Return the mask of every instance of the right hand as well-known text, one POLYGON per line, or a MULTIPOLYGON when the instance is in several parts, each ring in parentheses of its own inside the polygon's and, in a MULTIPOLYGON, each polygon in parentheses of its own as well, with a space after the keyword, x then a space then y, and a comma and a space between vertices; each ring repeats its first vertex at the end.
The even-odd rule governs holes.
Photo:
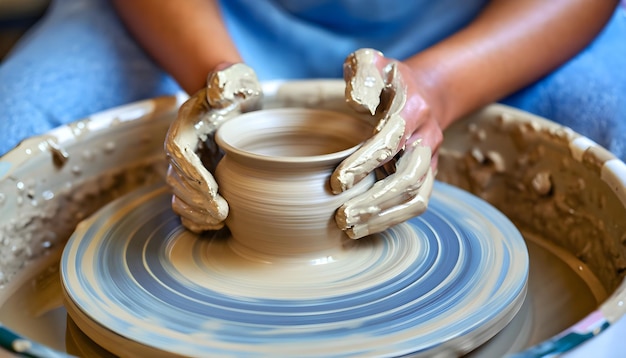
POLYGON ((433 110, 438 102, 429 97, 427 90, 416 80, 411 68, 399 61, 384 57, 383 53, 370 49, 360 49, 349 55, 344 66, 344 77, 346 81, 346 101, 358 112, 367 113, 378 122, 373 136, 338 166, 331 176, 330 184, 334 193, 339 193, 350 188, 372 172, 379 174, 377 182, 367 191, 349 200, 338 209, 335 218, 338 225, 349 237, 356 239, 379 232, 425 212, 432 192, 437 163, 437 150, 443 138, 442 131, 433 110))
POLYGON ((165 140, 165 149, 169 163, 166 181, 173 190, 172 207, 174 212, 181 217, 183 226, 196 233, 208 230, 216 230, 224 227, 224 221, 228 214, 228 203, 218 193, 218 185, 211 173, 221 157, 221 153, 214 140, 215 132, 223 122, 244 112, 258 109, 261 103, 262 93, 261 86, 253 70, 244 64, 234 64, 224 68, 219 68, 208 76, 206 88, 201 90, 188 99, 181 107, 175 120, 170 127, 165 140))

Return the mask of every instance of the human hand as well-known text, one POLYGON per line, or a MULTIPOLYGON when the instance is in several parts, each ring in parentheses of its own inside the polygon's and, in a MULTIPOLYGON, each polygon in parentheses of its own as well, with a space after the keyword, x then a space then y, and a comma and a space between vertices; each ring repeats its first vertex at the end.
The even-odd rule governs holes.
POLYGON ((414 77, 412 71, 406 64, 386 58, 380 52, 369 49, 362 49, 350 54, 344 65, 344 79, 346 83, 346 100, 357 112, 368 112, 378 121, 374 135, 359 149, 339 165, 331 176, 331 187, 334 193, 339 193, 348 189, 375 170, 383 177, 366 192, 349 200, 338 209, 335 218, 337 223, 350 237, 355 239, 379 232, 422 213, 426 210, 431 193, 436 170, 438 149, 443 139, 442 131, 433 113, 428 93, 414 77))
POLYGON ((218 127, 227 120, 244 112, 259 108, 262 95, 261 86, 253 70, 244 64, 235 64, 227 67, 222 67, 209 74, 206 87, 191 97, 181 106, 176 119, 170 127, 165 140, 165 149, 169 163, 166 181, 173 190, 172 207, 174 212, 180 216, 183 226, 196 233, 208 230, 216 230, 224 227, 224 220, 228 214, 228 205, 224 198, 218 194, 218 186, 212 174, 222 154, 214 141, 214 134, 218 127))

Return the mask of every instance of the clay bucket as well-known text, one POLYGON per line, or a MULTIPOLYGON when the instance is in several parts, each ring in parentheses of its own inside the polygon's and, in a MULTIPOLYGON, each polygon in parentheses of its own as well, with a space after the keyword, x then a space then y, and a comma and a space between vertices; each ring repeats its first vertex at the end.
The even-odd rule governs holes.
MULTIPOLYGON (((529 304, 519 324, 522 328, 507 345, 509 352, 530 351, 541 357, 541 348, 556 346, 564 334, 583 333, 573 339, 589 339, 585 346, 591 346, 614 328, 623 328, 626 294, 625 272, 626 260, 626 165, 587 139, 550 121, 500 105, 491 105, 458 122, 446 132, 441 154, 438 178, 463 188, 487 200, 503 212, 517 225, 527 241, 530 252, 529 304), (601 331, 617 322, 622 325, 601 331)), ((144 186, 163 182, 166 165, 163 149, 164 135, 184 98, 165 97, 137 103, 104 112, 28 140, 0 159, 0 320, 8 327, 48 347, 64 351, 65 315, 58 288, 58 262, 62 248, 78 222, 115 198, 144 186)), ((343 81, 297 81, 265 83, 264 108, 291 107, 319 108, 351 113, 343 101, 343 81)))
POLYGON ((352 116, 334 111, 303 108, 280 108, 246 113, 224 123, 216 133, 216 142, 225 153, 216 170, 216 177, 221 193, 229 204, 229 213, 226 222, 233 237, 231 247, 241 255, 267 261, 282 259, 312 261, 331 256, 350 238, 335 224, 334 216, 337 209, 350 198, 363 192, 373 184, 374 179, 372 175, 349 190, 337 195, 331 192, 329 179, 332 172, 340 162, 357 149, 358 145, 371 136, 373 129, 368 123, 352 116))

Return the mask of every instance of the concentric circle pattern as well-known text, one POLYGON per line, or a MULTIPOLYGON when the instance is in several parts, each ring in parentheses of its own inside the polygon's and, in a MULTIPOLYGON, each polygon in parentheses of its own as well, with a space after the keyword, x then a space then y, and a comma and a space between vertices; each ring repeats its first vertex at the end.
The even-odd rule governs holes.
POLYGON ((70 304, 68 311, 80 328, 99 326, 102 331, 90 338, 115 353, 120 337, 128 344, 136 344, 135 352, 147 347, 168 353, 190 356, 358 356, 369 355, 390 356, 442 352, 464 353, 485 342, 507 324, 517 312, 525 297, 529 257, 521 234, 504 216, 484 201, 454 187, 437 182, 427 212, 381 234, 357 241, 348 241, 336 254, 305 261, 293 260, 259 261, 240 255, 230 247, 228 237, 199 237, 183 229, 178 218, 170 209, 171 195, 166 187, 147 188, 117 200, 80 225, 66 246, 61 263, 62 282, 70 304))

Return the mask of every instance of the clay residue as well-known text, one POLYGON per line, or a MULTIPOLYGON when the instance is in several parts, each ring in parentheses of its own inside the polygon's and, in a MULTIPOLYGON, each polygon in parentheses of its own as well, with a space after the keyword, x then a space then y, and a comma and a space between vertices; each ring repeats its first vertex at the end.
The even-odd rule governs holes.
POLYGON ((172 208, 176 214, 180 215, 183 225, 188 229, 197 233, 207 230, 216 230, 222 228, 229 211, 228 203, 218 192, 218 185, 213 176, 216 166, 222 155, 214 140, 215 133, 221 124, 245 111, 258 109, 262 96, 261 87, 253 70, 242 64, 235 64, 223 70, 211 73, 207 81, 207 86, 186 101, 181 107, 167 134, 165 141, 165 150, 170 164, 167 175, 167 182, 173 190, 172 208))
POLYGON ((56 143, 56 141, 51 138, 45 141, 49 148, 49 150, 52 156, 52 160, 56 168, 61 168, 67 162, 69 158, 69 154, 61 147, 56 143))
POLYGON ((490 202, 511 219, 522 231, 532 233, 568 250, 595 272, 608 292, 612 292, 626 276, 626 225, 624 221, 626 210, 623 204, 599 174, 605 162, 571 152, 570 144, 578 137, 572 131, 540 119, 492 109, 488 112, 483 112, 453 127, 448 131, 440 154, 438 179, 466 189, 490 202))
POLYGON ((46 135, 29 139, 0 159, 6 169, 0 173, 0 287, 4 287, 22 268, 41 257, 63 246, 79 222, 112 200, 141 186, 164 180, 166 164, 162 150, 163 140, 177 102, 175 98, 164 98, 141 102, 112 110, 58 129, 46 135), (123 125, 115 120, 123 117, 128 122, 123 125))
POLYGON ((382 54, 373 50, 366 49, 352 53, 346 60, 344 64, 344 77, 346 84, 345 93, 345 97, 348 102, 355 110, 369 113, 374 116, 381 101, 381 94, 386 86, 381 73, 374 64, 375 56, 382 56, 382 54))
POLYGON ((377 123, 373 136, 367 141, 352 155, 340 164, 331 177, 330 185, 334 193, 339 193, 350 188, 376 169, 393 158, 403 146, 407 136, 406 129, 406 122, 401 113, 406 102, 407 90, 401 79, 396 67, 392 65, 385 69, 386 73, 381 73, 374 62, 375 51, 368 49, 363 49, 353 53, 347 58, 344 67, 346 87, 345 94, 346 102, 357 112, 368 112, 376 119, 377 123), (381 101, 382 97, 386 97, 386 101, 381 101))
POLYGON ((368 191, 348 201, 337 211, 336 222, 352 238, 361 238, 384 230, 420 214, 426 210, 431 193, 434 177, 430 165, 432 153, 431 149, 422 145, 420 139, 409 142, 412 133, 408 133, 404 110, 408 95, 407 88, 396 62, 392 61, 381 70, 376 63, 376 58, 383 56, 379 52, 369 49, 361 49, 351 54, 344 63, 345 95, 347 104, 357 112, 368 112, 377 122, 373 135, 357 151, 340 163, 331 176, 330 183, 333 192, 337 194, 351 188, 376 170, 381 179, 368 191))
MULTIPOLYGON (((128 167, 115 169, 92 178, 88 178, 67 184, 62 190, 50 198, 51 192, 46 190, 40 190, 36 181, 29 181, 22 190, 18 190, 17 200, 24 206, 28 206, 33 210, 22 210, 11 220, 2 224, 0 230, 0 286, 4 286, 23 266, 49 252, 58 249, 60 245, 64 245, 78 223, 112 200, 141 186, 163 180, 165 173, 165 162, 148 162, 128 167)), ((22 182, 18 180, 15 187, 20 187, 22 182)))

